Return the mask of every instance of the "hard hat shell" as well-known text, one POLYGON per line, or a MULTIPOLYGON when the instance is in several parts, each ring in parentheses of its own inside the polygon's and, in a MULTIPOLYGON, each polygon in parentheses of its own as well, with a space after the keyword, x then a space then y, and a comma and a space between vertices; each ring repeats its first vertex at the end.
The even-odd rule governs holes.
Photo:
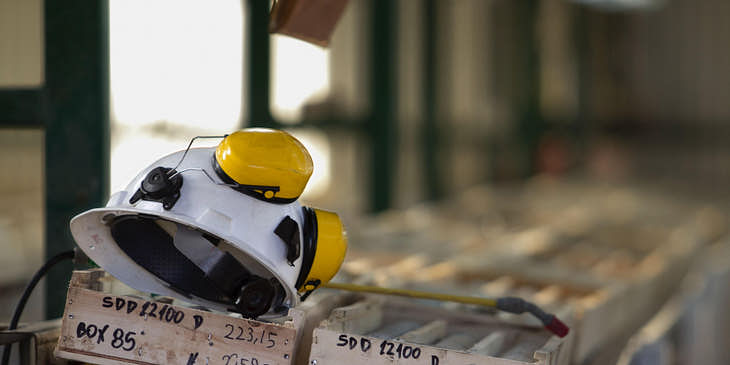
POLYGON ((299 287, 299 291, 312 290, 315 285, 310 283, 318 283, 323 284, 329 282, 338 271, 345 257, 347 246, 347 239, 344 227, 338 215, 332 212, 318 209, 313 209, 316 216, 316 232, 317 236, 316 248, 311 267, 303 286, 299 287))
POLYGON ((276 202, 290 202, 297 199, 302 193, 313 171, 313 163, 311 157, 305 147, 295 138, 284 131, 261 128, 251 128, 235 132, 225 137, 218 146, 215 152, 215 160, 221 172, 233 182, 247 186, 254 186, 251 190, 259 192, 264 200, 272 200, 276 202), (255 187, 276 187, 278 191, 256 189, 255 187))
MULTIPOLYGON (((265 279, 274 279, 285 289, 283 306, 290 307, 297 305, 299 300, 295 286, 303 261, 301 256, 291 263, 287 261, 287 247, 274 232, 280 222, 288 216, 301 227, 304 221, 304 212, 297 201, 286 204, 272 204, 241 193, 224 184, 215 172, 211 162, 218 151, 213 148, 195 148, 189 150, 177 169, 184 178, 179 198, 169 210, 164 208, 162 203, 156 201, 140 200, 130 203, 130 199, 150 171, 160 166, 173 168, 182 159, 183 151, 174 153, 160 159, 138 174, 124 190, 113 194, 105 207, 91 210, 74 217, 70 224, 72 235, 81 249, 94 261, 117 278, 134 288, 158 294, 176 297, 218 310, 234 310, 230 304, 214 302, 199 297, 194 293, 182 293, 131 259, 119 246, 110 232, 109 222, 120 216, 131 215, 157 218, 179 224, 220 238, 231 254, 251 272, 265 279)), ((260 181, 267 184, 275 180, 260 181)), ((289 176, 287 171, 280 176, 289 176)), ((227 144, 233 145, 235 138, 227 144)), ((303 241, 301 230, 299 240, 303 241)))

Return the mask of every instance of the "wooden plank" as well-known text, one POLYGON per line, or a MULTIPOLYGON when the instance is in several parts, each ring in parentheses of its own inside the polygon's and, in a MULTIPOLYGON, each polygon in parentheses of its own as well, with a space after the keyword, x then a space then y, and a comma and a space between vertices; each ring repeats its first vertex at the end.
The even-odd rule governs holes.
POLYGON ((375 298, 369 298, 369 299, 354 303, 348 306, 337 308, 332 311, 327 325, 330 328, 345 332, 362 334, 370 332, 380 327, 382 320, 382 301, 375 298))
POLYGON ((420 327, 419 323, 416 321, 408 320, 404 320, 388 324, 374 331, 368 333, 368 336, 379 338, 391 338, 399 336, 420 327))
POLYGON ((501 356, 508 359, 512 359, 516 360, 521 359, 528 358, 528 359, 532 357, 534 353, 534 349, 529 342, 517 342, 511 347, 506 350, 501 356))
POLYGON ((396 340, 418 344, 429 344, 434 342, 445 336, 447 325, 445 320, 435 320, 421 327, 408 332, 398 337, 396 340))
POLYGON ((331 311, 335 308, 350 304, 355 300, 354 296, 350 294, 344 294, 326 289, 320 289, 315 292, 304 302, 295 309, 290 310, 289 316, 295 321, 300 317, 299 323, 292 323, 292 327, 297 329, 298 333, 296 355, 294 361, 295 364, 306 364, 309 358, 312 341, 312 330, 330 315, 331 311))
POLYGON ((493 356, 497 355, 502 348, 505 341, 505 333, 501 331, 490 333, 490 334, 472 346, 469 350, 469 352, 480 354, 484 355, 493 356))
POLYGON ((296 330, 292 324, 281 325, 245 319, 177 306, 162 304, 135 298, 118 296, 70 286, 61 334, 55 355, 63 358, 102 364, 260 364, 291 364, 295 350, 296 330))
POLYGON ((550 365, 569 364, 572 355, 571 351, 574 340, 576 336, 575 334, 569 334, 566 339, 562 339, 552 336, 547 343, 533 354, 534 359, 543 364, 550 365))
POLYGON ((102 290, 102 285, 100 281, 105 275, 105 271, 98 269, 91 269, 89 270, 78 270, 73 272, 69 285, 71 287, 83 288, 98 291, 102 290))
POLYGON ((490 365, 516 365, 524 363, 511 360, 466 353, 464 352, 413 344, 367 336, 352 335, 317 327, 314 332, 314 339, 310 357, 310 365, 344 364, 357 365, 402 364, 463 365, 483 364, 490 365))
POLYGON ((11 331, 6 330, 3 324, 0 339, 15 343, 11 359, 18 358, 21 364, 39 365, 52 364, 57 363, 53 357, 53 351, 61 332, 61 319, 35 322, 23 325, 19 328, 11 331))
POLYGON ((444 338, 432 346, 439 348, 455 349, 460 350, 465 350, 474 345, 477 340, 472 336, 468 334, 462 333, 456 333, 448 336, 444 338))
POLYGON ((539 290, 535 295, 533 299, 536 304, 543 306, 551 305, 557 302, 561 298, 562 290, 560 286, 555 284, 551 284, 539 290))

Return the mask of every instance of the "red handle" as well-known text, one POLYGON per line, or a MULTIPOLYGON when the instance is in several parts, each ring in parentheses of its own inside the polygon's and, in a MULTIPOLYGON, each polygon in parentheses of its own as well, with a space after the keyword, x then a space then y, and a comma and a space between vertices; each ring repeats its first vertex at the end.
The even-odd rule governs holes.
POLYGON ((556 335, 560 337, 565 337, 569 332, 569 327, 566 325, 555 316, 553 316, 553 318, 550 323, 545 326, 547 329, 556 335))

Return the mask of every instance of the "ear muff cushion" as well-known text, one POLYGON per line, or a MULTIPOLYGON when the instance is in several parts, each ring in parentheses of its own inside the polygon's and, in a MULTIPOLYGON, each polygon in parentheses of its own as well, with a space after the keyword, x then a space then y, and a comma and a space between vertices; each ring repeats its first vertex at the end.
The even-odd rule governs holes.
POLYGON ((302 229, 303 238, 302 261, 302 266, 295 285, 296 290, 300 290, 308 277, 312 267, 317 246, 317 241, 318 237, 317 233, 317 217, 314 209, 307 207, 302 207, 304 217, 304 221, 302 229))

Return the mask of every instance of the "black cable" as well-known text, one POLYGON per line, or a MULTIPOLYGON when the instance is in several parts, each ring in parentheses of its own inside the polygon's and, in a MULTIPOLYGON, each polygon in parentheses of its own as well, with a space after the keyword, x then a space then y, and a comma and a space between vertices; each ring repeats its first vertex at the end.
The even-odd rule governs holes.
MULTIPOLYGON (((34 289, 38 283, 53 266, 67 259, 74 259, 74 250, 70 250, 58 254, 49 259, 33 276, 31 280, 26 287, 16 307, 7 331, 16 330, 20 318, 27 302, 34 289)), ((8 365, 12 346, 12 343, 4 346, 4 349, 2 359, 2 365, 8 365)))

